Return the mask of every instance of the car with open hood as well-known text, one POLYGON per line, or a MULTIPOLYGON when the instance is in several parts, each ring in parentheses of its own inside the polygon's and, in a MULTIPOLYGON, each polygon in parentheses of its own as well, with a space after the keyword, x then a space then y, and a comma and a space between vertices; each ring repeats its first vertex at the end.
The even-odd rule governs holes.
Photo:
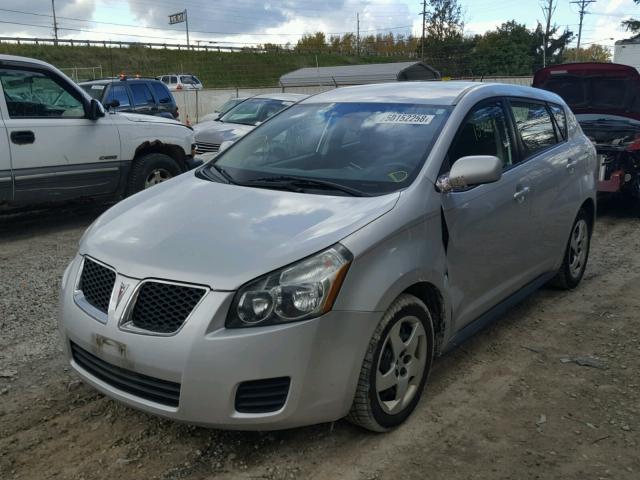
POLYGON ((596 208, 596 154, 559 95, 529 87, 468 82, 398 82, 337 89, 305 99, 263 123, 202 167, 124 200, 100 216, 82 236, 77 254, 63 274, 59 329, 69 363, 85 382, 127 405, 179 421, 231 429, 279 429, 345 418, 372 431, 388 431, 406 420, 419 402, 435 357, 456 346, 548 281, 563 289, 577 288, 585 271, 596 208))
POLYGON ((536 72, 533 82, 533 86, 554 92, 562 97, 572 110, 586 135, 594 142, 600 159, 599 178, 599 192, 624 193, 640 204, 640 75, 635 67, 611 63, 574 63, 551 66, 536 72))
POLYGON ((229 144, 237 140, 274 115, 294 104, 308 97, 309 95, 289 93, 279 93, 277 94, 264 94, 255 96, 240 102, 214 120, 200 122, 194 126, 196 145, 196 154, 217 153, 223 143, 229 144))

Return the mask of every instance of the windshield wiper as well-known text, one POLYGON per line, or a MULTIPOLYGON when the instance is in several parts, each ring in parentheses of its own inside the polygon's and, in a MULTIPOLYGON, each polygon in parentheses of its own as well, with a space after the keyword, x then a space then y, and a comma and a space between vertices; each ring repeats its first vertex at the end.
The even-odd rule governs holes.
POLYGON ((300 192, 306 188, 338 191, 352 196, 363 197, 372 195, 367 192, 330 181, 282 175, 281 176, 265 177, 255 179, 245 182, 244 185, 251 186, 278 187, 293 191, 300 192))
POLYGON ((210 165, 230 184, 237 184, 228 172, 223 168, 214 163, 210 165))

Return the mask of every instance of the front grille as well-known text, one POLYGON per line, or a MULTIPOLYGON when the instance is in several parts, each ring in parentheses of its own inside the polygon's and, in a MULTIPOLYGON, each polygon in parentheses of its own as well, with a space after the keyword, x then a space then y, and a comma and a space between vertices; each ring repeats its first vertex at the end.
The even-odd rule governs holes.
POLYGON ((79 283, 79 287, 88 303, 97 309, 106 314, 108 309, 110 299, 115 282, 116 275, 114 271, 95 262, 85 257, 83 269, 79 283))
POLYGON ((128 321, 137 328, 158 333, 172 333, 178 330, 206 292, 203 288, 190 287, 167 283, 149 281, 142 284, 139 291, 132 311, 128 321))
POLYGON ((92 375, 117 389, 144 399, 172 407, 178 407, 180 392, 180 384, 155 378, 115 366, 97 357, 71 342, 71 350, 74 361, 81 367, 92 375))
POLYGON ((211 143, 203 142, 197 142, 195 147, 196 153, 200 154, 212 152, 218 152, 220 147, 220 144, 211 143))
POLYGON ((235 400, 235 410, 241 413, 262 413, 273 412, 281 409, 284 405, 288 395, 290 384, 290 377, 279 377, 268 379, 258 380, 242 382, 238 387, 235 400))

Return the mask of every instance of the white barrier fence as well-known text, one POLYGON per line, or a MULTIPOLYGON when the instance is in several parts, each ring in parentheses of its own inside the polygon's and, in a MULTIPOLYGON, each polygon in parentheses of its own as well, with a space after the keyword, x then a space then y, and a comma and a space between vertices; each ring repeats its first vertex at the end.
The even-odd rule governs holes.
MULTIPOLYGON (((177 91, 173 93, 180 112, 180 119, 184 122, 197 123, 200 118, 217 110, 223 103, 232 98, 253 96, 262 94, 287 93, 302 93, 311 95, 331 90, 336 87, 326 85, 313 87, 285 87, 245 88, 217 89, 206 89, 198 91, 177 91)), ((494 82, 530 86, 532 82, 532 77, 503 77, 461 78, 455 80, 463 80, 481 82, 494 82)))

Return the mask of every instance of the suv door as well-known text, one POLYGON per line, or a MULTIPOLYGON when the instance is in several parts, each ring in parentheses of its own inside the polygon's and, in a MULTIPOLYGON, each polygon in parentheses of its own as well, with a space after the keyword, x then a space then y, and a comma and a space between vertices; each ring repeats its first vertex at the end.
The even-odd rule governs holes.
POLYGON ((13 198, 13 179, 11 167, 11 158, 7 130, 3 119, 6 115, 6 112, 4 111, 2 106, 0 106, 0 204, 4 201, 11 201, 13 198))
POLYGON ((453 141, 441 172, 446 174, 455 161, 464 156, 475 155, 495 155, 503 161, 503 176, 497 182, 442 194, 442 203, 447 251, 448 274, 451 287, 454 322, 456 331, 474 320, 534 278, 537 267, 528 254, 537 226, 532 223, 530 217, 531 210, 530 193, 531 173, 526 164, 521 164, 509 116, 503 99, 491 99, 480 103, 471 109, 453 141))
POLYGON ((134 109, 133 110, 135 113, 151 115, 156 114, 158 110, 154 97, 148 85, 144 82, 129 82, 128 85, 131 91, 134 105, 134 109))
POLYGON ((95 121, 86 118, 82 96, 66 79, 47 69, 27 65, 0 67, 0 83, 3 93, 0 99, 0 109, 7 114, 4 120, 9 140, 14 178, 14 201, 26 203, 66 199, 115 193, 118 185, 120 173, 120 143, 118 131, 108 115, 95 121))

